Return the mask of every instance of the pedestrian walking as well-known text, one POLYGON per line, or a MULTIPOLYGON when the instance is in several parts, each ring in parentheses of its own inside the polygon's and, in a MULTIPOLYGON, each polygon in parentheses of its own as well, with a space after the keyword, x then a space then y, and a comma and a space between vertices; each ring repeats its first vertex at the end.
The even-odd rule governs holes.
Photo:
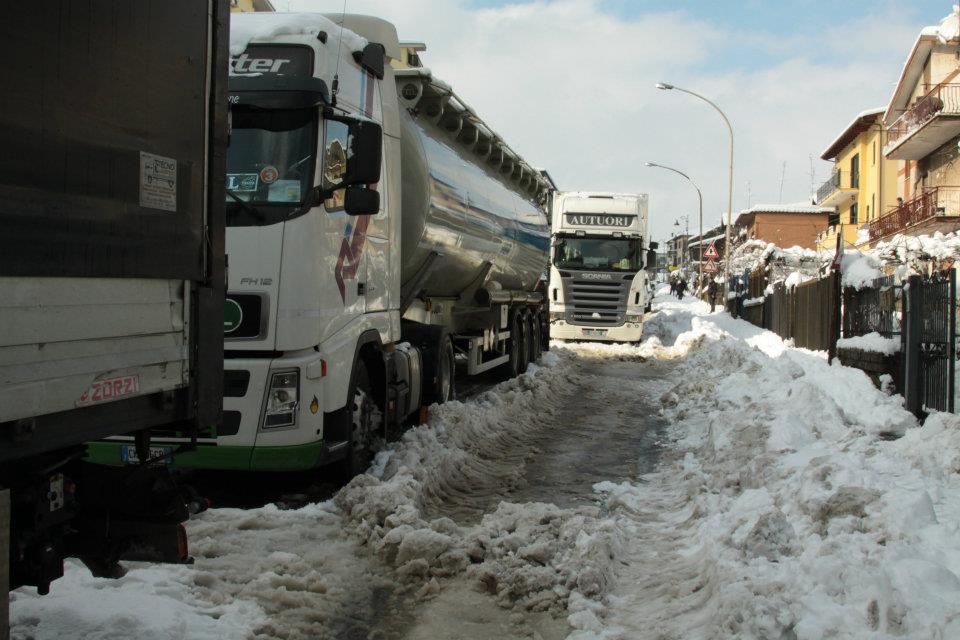
POLYGON ((687 284, 685 280, 681 278, 677 284, 677 296, 679 300, 682 300, 685 291, 687 287, 687 284))
POLYGON ((716 281, 712 277, 707 286, 707 294, 709 298, 710 306, 710 312, 713 313, 715 309, 717 289, 718 289, 716 281))
POLYGON ((676 278, 671 278, 670 281, 670 291, 671 295, 676 295, 678 282, 676 278))

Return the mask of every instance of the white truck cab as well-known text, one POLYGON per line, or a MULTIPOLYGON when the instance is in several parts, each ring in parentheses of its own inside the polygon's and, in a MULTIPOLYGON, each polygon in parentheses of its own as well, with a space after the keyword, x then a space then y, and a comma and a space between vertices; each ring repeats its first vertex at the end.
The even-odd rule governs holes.
POLYGON ((553 204, 550 280, 548 295, 550 308, 550 333, 552 339, 636 342, 641 339, 644 313, 649 304, 648 267, 650 260, 648 248, 648 195, 596 192, 555 193, 553 204))

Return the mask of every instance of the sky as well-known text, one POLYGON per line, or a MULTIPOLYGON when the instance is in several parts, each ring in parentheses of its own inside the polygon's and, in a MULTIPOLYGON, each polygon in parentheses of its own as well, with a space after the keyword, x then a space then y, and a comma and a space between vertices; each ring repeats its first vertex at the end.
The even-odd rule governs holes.
MULTIPOLYGON (((688 216, 691 234, 699 231, 696 191, 678 175, 644 166, 647 160, 685 171, 702 188, 704 228, 719 224, 728 207, 728 133, 719 115, 708 104, 680 92, 655 89, 660 80, 700 93, 717 103, 727 115, 734 131, 734 214, 753 204, 807 201, 832 168, 819 156, 861 110, 886 106, 911 46, 924 26, 933 25, 953 10, 950 3, 937 0, 863 1, 759 1, 671 2, 667 0, 347 0, 347 12, 380 16, 396 24, 400 39, 426 42, 423 64, 447 83, 530 164, 547 169, 561 189, 649 193, 652 239, 663 241, 686 226, 681 217, 688 216)), ((273 0, 277 10, 341 12, 343 0, 273 0)))

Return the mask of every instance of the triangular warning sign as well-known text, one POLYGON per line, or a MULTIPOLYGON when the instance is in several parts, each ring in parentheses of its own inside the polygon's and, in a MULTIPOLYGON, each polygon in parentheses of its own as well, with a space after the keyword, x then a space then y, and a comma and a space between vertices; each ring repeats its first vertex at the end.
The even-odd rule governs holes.
POLYGON ((703 272, 714 273, 718 271, 717 265, 712 258, 704 264, 703 268, 703 272))
POLYGON ((712 259, 719 258, 719 254, 715 246, 715 243, 711 243, 707 250, 704 252, 704 257, 712 259))

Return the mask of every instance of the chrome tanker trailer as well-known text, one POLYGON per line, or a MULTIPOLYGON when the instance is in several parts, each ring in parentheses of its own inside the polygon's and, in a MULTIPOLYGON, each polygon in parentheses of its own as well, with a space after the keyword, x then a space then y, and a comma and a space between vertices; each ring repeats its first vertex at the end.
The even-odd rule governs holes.
MULTIPOLYGON (((227 173, 227 247, 230 269, 224 326, 225 372, 223 428, 189 452, 173 457, 172 465, 191 468, 302 470, 337 461, 347 474, 364 470, 376 441, 429 404, 454 399, 457 378, 497 369, 506 377, 517 375, 546 347, 547 312, 538 285, 548 262, 550 230, 547 209, 553 187, 547 176, 524 161, 450 89, 418 64, 422 45, 400 45, 393 25, 372 17, 307 14, 235 14, 232 25, 230 94, 232 127, 227 173)), ((97 444, 97 461, 119 464, 122 440, 97 444)), ((174 450, 179 441, 172 437, 160 446, 174 450)))

